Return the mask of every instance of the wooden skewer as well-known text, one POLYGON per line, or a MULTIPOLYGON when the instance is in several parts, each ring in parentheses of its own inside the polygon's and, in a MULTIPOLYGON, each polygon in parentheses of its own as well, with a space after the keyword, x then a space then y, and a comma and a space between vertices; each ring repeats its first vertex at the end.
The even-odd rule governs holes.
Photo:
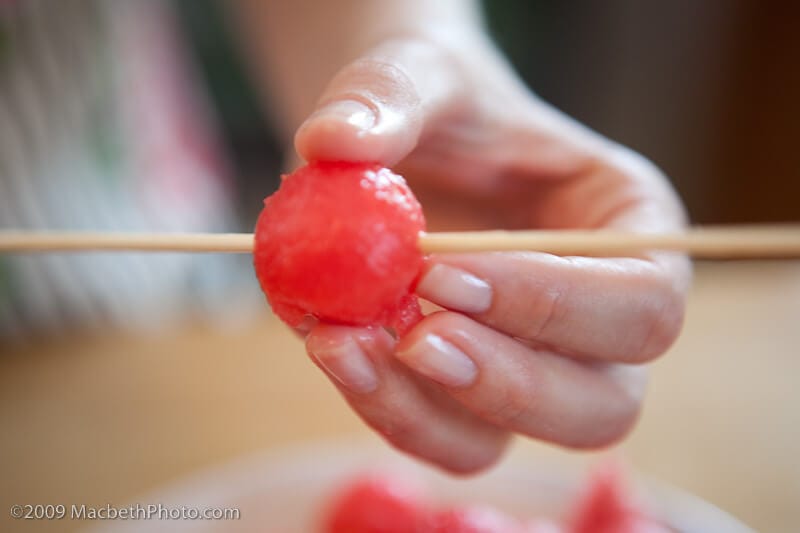
POLYGON ((750 258, 789 257, 800 258, 800 225, 780 226, 720 226, 698 227, 683 232, 669 233, 636 233, 606 230, 551 230, 432 233, 424 235, 419 242, 424 252, 465 252, 531 250, 546 252, 558 255, 614 256, 652 250, 684 252, 699 258, 750 258))
POLYGON ((67 251, 127 251, 160 252, 168 251, 181 252, 205 252, 248 253, 253 251, 253 234, 239 233, 162 233, 72 232, 0 231, 0 252, 44 252, 67 251))
MULTIPOLYGON (((779 226, 719 226, 697 227, 684 232, 670 233, 635 233, 605 230, 551 230, 420 233, 419 244, 424 253, 531 250, 564 255, 614 256, 650 250, 679 251, 700 258, 800 258, 800 225, 779 226)), ((149 251, 249 253, 253 251, 253 234, 123 233, 0 231, 0 252, 113 251, 149 251)))

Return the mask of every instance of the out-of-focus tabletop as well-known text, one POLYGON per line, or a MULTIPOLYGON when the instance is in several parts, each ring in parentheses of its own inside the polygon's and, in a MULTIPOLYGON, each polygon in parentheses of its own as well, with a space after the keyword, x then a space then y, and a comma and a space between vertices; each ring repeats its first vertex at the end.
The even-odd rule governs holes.
MULTIPOLYGON (((145 334, 95 332, 0 349, 0 463, 2 470, 0 497, 2 531, 66 531, 86 526, 80 522, 12 521, 8 515, 11 504, 123 504, 157 487, 201 468, 269 448, 287 447, 312 440, 367 432, 305 355, 300 341, 268 313, 243 325, 222 327, 188 324, 145 334)), ((623 445, 625 455, 641 473, 676 485, 712 502, 760 531, 789 532, 800 528, 800 262, 770 263, 723 263, 698 265, 683 334, 671 351, 654 365, 650 390, 640 423, 623 445)), ((588 454, 569 452, 519 439, 515 454, 585 461, 588 454)))

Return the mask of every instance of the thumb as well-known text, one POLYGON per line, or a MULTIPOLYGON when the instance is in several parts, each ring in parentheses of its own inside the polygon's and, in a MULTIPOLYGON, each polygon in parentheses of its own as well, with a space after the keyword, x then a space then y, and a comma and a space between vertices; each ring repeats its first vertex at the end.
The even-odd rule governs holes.
POLYGON ((417 40, 398 40, 384 43, 343 68, 332 80, 319 100, 318 107, 300 127, 295 135, 295 148, 304 160, 330 160, 375 161, 390 166, 400 161, 414 149, 429 120, 452 101, 456 86, 454 67, 441 46, 417 40))

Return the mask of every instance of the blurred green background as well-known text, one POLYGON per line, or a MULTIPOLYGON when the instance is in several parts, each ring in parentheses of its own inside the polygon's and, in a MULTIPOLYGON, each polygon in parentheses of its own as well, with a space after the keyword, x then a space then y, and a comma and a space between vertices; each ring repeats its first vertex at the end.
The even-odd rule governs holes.
MULTIPOLYGON (((530 87, 543 98, 598 131, 633 148, 655 161, 672 179, 697 223, 776 221, 800 221, 800 61, 800 2, 753 2, 745 0, 678 0, 670 2, 643 2, 635 0, 587 1, 508 0, 501 2, 483 2, 492 35, 530 87)), ((235 170, 242 179, 241 196, 247 211, 258 212, 266 178, 276 184, 282 150, 257 103, 225 20, 223 5, 216 0, 177 0, 186 28, 217 110, 235 170)))

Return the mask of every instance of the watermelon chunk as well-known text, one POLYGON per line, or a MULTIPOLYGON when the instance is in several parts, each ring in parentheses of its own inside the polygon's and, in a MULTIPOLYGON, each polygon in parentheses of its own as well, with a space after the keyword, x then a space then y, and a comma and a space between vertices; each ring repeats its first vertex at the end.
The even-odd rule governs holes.
POLYGON ((568 531, 572 533, 668 533, 670 530, 649 516, 634 498, 633 494, 626 485, 622 469, 614 460, 600 465, 594 470, 584 493, 579 499, 568 531))
POLYGON ((322 531, 327 533, 431 533, 430 514, 425 503, 423 491, 406 480, 393 476, 370 474, 356 479, 339 494, 329 511, 322 531))
POLYGON ((380 325, 394 327, 401 335, 421 319, 419 303, 413 292, 423 265, 423 257, 417 245, 419 234, 426 227, 421 207, 402 177, 375 163, 329 162, 313 162, 284 177, 279 190, 266 199, 255 229, 254 265, 261 287, 276 314, 290 326, 298 326, 308 314, 323 322, 358 326, 380 325))

